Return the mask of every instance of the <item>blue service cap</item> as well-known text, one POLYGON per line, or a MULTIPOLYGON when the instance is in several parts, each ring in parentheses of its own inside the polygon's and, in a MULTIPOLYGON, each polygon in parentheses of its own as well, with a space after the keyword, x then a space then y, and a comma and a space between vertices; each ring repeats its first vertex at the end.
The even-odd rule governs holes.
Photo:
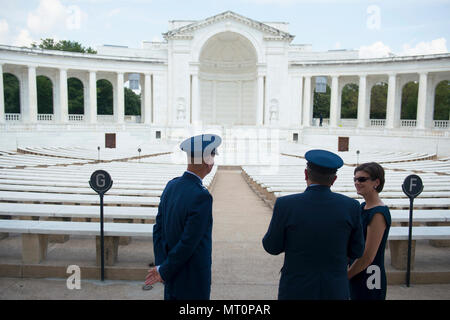
POLYGON ((194 136, 183 141, 180 145, 180 149, 185 152, 192 157, 197 158, 202 158, 204 154, 205 156, 214 155, 218 155, 218 148, 222 141, 221 137, 217 135, 213 134, 204 134, 200 135, 194 136))
POLYGON ((308 162, 308 165, 312 165, 313 168, 326 173, 335 173, 339 168, 343 166, 343 161, 341 157, 334 153, 325 150, 315 149, 316 150, 311 150, 305 153, 305 158, 308 162))

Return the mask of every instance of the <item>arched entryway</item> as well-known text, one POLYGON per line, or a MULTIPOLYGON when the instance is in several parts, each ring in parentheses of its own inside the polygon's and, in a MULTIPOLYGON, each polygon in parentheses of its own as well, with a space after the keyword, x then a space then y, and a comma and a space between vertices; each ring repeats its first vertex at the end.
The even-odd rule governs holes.
POLYGON ((234 32, 223 32, 213 36, 206 42, 201 51, 199 60, 200 64, 199 69, 200 91, 200 116, 203 124, 238 125, 256 125, 257 93, 257 72, 256 68, 257 58, 256 51, 251 42, 243 36, 234 32))

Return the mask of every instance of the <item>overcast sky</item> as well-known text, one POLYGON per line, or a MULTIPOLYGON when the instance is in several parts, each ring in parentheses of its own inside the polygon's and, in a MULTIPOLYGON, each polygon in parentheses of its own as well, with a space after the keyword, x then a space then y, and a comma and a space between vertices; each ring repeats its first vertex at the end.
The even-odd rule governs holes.
POLYGON ((365 57, 376 56, 385 56, 390 52, 399 55, 428 54, 448 52, 447 40, 450 39, 450 0, 262 0, 187 0, 183 1, 167 0, 0 0, 0 44, 27 46, 33 41, 38 41, 42 38, 53 38, 59 40, 75 40, 86 46, 95 47, 102 44, 112 44, 140 48, 142 40, 153 41, 163 41, 162 33, 167 32, 168 20, 201 20, 228 10, 258 21, 289 22, 289 33, 296 36, 292 43, 299 44, 311 44, 314 51, 323 51, 337 49, 360 49, 360 53, 365 57))

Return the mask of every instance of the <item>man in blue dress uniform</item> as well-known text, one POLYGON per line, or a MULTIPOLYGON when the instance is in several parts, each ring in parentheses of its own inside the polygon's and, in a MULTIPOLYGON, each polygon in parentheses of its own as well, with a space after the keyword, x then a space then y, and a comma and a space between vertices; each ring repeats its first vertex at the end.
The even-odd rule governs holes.
POLYGON ((271 221, 267 232, 262 241, 264 249, 269 253, 275 255, 285 252, 284 264, 282 268, 278 294, 278 299, 349 299, 349 287, 347 275, 348 258, 354 258, 362 256, 364 248, 363 232, 360 217, 360 206, 358 201, 331 191, 330 188, 336 179, 336 172, 343 164, 342 159, 336 154, 323 150, 311 150, 306 153, 307 167, 305 171, 305 178, 307 185, 305 192, 281 197, 276 200, 271 221))
POLYGON ((164 283, 164 300, 206 300, 210 299, 212 251, 212 197, 208 191, 202 184, 202 179, 212 170, 214 163, 214 156, 218 154, 217 149, 221 142, 221 138, 217 135, 205 134, 186 139, 179 147, 188 154, 188 166, 183 175, 168 182, 161 196, 158 212, 153 230, 153 237, 155 260, 156 267, 150 269, 145 282, 147 286, 159 281, 164 283))

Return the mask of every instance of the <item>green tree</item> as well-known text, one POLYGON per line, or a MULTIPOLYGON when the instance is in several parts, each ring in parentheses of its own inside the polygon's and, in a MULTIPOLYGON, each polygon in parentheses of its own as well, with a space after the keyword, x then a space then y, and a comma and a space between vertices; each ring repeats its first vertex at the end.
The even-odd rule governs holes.
POLYGON ((4 95, 5 109, 5 113, 20 113, 20 88, 19 81, 15 75, 8 73, 3 74, 4 95))
POLYGON ((359 86, 357 84, 351 83, 346 85, 345 85, 342 91, 341 104, 341 118, 346 119, 357 119, 358 97, 359 86))
POLYGON ((84 96, 83 85, 81 81, 79 79, 75 78, 70 78, 67 80, 68 84, 68 102, 69 114, 84 114, 84 96))
POLYGON ((387 98, 388 84, 381 82, 372 87, 371 91, 370 110, 370 119, 385 119, 386 117, 387 98))
POLYGON ((51 81, 48 77, 44 76, 37 76, 36 82, 37 90, 37 96, 38 114, 53 114, 53 86, 51 81))
POLYGON ((124 88, 125 100, 125 115, 141 115, 141 99, 140 95, 135 94, 132 90, 128 88, 124 88))
POLYGON ((437 86, 435 92, 434 117, 433 115, 433 120, 450 120, 450 82, 447 80, 440 82, 437 86))
POLYGON ((402 88, 401 111, 401 119, 416 119, 417 113, 418 91, 418 82, 409 82, 402 88))
POLYGON ((326 88, 326 92, 324 93, 314 92, 313 116, 315 118, 319 118, 321 113, 323 118, 329 118, 330 108, 331 89, 327 84, 326 88))
POLYGON ((113 88, 111 83, 107 80, 102 79, 97 81, 97 114, 100 115, 112 115, 113 113, 113 88))
POLYGON ((90 53, 95 54, 98 52, 90 47, 87 48, 81 45, 79 42, 67 40, 61 40, 57 42, 51 38, 48 38, 40 40, 42 41, 38 44, 34 42, 31 45, 32 48, 37 48, 53 50, 67 51, 71 52, 90 53))

